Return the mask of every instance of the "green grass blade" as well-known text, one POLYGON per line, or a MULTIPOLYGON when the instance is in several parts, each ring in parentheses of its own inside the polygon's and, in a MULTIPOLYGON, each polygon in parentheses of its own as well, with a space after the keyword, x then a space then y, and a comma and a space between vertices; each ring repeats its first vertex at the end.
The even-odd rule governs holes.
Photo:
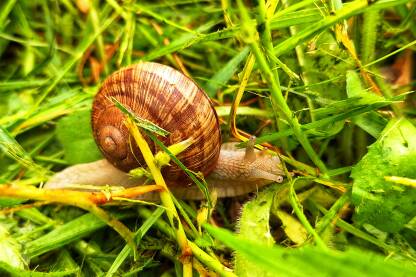
MULTIPOLYGON (((150 217, 146 219, 146 220, 135 233, 135 239, 137 244, 140 244, 141 239, 142 239, 147 232, 165 211, 164 209, 159 207, 154 211, 150 217)), ((117 271, 123 264, 128 257, 128 256, 132 254, 131 248, 127 245, 126 245, 117 256, 110 268, 106 274, 106 277, 109 277, 114 275, 117 271)))
POLYGON ((213 97, 217 91, 217 90, 226 85, 231 78, 237 71, 240 65, 246 58, 249 52, 249 47, 245 47, 234 57, 220 70, 208 81, 205 87, 206 93, 211 97, 213 97))
MULTIPOLYGON (((86 214, 55 228, 54 230, 26 244, 25 249, 25 254, 31 258, 35 257, 52 250, 56 249, 87 236, 97 230, 106 226, 104 221, 92 214, 86 214)), ((133 215, 130 213, 121 213, 112 215, 118 219, 124 219, 133 215)))
POLYGON ((317 248, 308 247, 304 247, 300 249, 286 249, 277 246, 272 247, 256 242, 245 240, 234 235, 229 231, 207 225, 203 225, 209 233, 229 247, 239 252, 252 262, 275 276, 332 276, 338 276, 342 277, 357 276, 363 277, 372 276, 387 276, 391 277, 404 276, 412 276, 416 274, 416 267, 412 265, 394 261, 385 260, 379 255, 367 253, 352 249, 345 252, 333 251, 324 251, 317 248))

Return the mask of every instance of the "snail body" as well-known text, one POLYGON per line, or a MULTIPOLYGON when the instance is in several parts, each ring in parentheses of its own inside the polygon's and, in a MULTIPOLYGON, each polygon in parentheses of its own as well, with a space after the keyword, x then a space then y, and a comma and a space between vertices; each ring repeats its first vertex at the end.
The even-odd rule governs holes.
MULTIPOLYGON (((237 149, 234 143, 221 144, 221 134, 217 115, 206 93, 196 85, 194 81, 172 68, 158 63, 143 62, 115 72, 106 79, 94 99, 92 111, 92 124, 93 134, 99 148, 107 160, 72 166, 53 176, 45 186, 47 188, 65 188, 72 184, 104 185, 109 184, 131 186, 143 183, 143 180, 130 179, 126 172, 132 169, 145 166, 144 159, 124 123, 124 114, 114 104, 111 98, 114 98, 141 118, 154 123, 170 133, 165 137, 157 137, 167 146, 192 138, 192 145, 177 157, 190 170, 203 173, 210 187, 216 188, 219 197, 224 197, 244 194, 270 182, 281 182, 283 178, 279 158, 263 151, 254 150, 254 144, 245 149, 237 149)), ((179 167, 173 165, 164 168, 162 172, 170 188, 178 197, 192 199, 201 198, 202 194, 196 186, 192 186, 179 167)), ((154 153, 159 150, 150 139, 146 140, 154 153)))

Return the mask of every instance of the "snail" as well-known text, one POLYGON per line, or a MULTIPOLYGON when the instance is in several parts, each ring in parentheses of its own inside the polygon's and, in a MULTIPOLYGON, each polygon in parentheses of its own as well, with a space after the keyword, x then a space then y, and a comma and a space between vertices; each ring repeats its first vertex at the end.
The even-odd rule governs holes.
MULTIPOLYGON (((246 149, 238 149, 235 143, 221 143, 221 133, 217 115, 208 96, 194 81, 171 67, 153 62, 142 62, 116 71, 107 78, 94 98, 91 118, 93 134, 97 144, 106 159, 90 163, 71 166, 56 174, 43 186, 48 189, 61 188, 71 188, 73 184, 80 185, 120 185, 126 187, 142 184, 143 180, 132 179, 126 172, 137 167, 145 166, 143 158, 124 124, 125 116, 114 104, 111 99, 114 98, 141 118, 154 123, 170 133, 165 137, 157 137, 167 146, 192 138, 192 145, 176 157, 190 170, 203 173, 210 189, 215 188, 219 197, 229 197, 245 194, 272 182, 282 182, 283 176, 278 156, 254 149, 254 143, 249 143, 246 149)), ((178 197, 184 199, 199 199, 203 197, 198 188, 189 181, 178 166, 172 165, 163 168, 162 172, 167 181, 170 190, 178 197)), ((150 139, 146 139, 153 152, 158 150, 150 139)), ((144 195, 144 199, 153 197, 144 195)))

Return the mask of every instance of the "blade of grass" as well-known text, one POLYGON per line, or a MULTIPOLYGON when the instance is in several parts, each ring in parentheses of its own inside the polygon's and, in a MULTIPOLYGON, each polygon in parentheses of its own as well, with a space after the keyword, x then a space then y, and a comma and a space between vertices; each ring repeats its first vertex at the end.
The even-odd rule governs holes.
POLYGON ((48 176, 51 173, 46 169, 34 162, 32 158, 11 135, 7 130, 0 126, 0 147, 1 151, 27 169, 34 171, 42 177, 48 176))
POLYGON ((324 175, 327 170, 325 164, 320 159, 313 149, 306 136, 301 129, 301 126, 286 102, 281 91, 277 71, 273 72, 270 67, 255 38, 256 32, 253 25, 248 24, 250 20, 246 9, 240 0, 238 3, 239 8, 242 19, 242 25, 246 42, 250 45, 258 63, 263 76, 267 81, 270 87, 272 102, 281 114, 287 121, 292 128, 295 135, 309 157, 320 170, 324 175))
POLYGON ((363 65, 363 67, 368 67, 380 62, 384 60, 389 58, 390 57, 395 55, 406 49, 411 47, 412 46, 416 44, 416 40, 415 40, 411 42, 390 53, 371 62, 367 64, 363 65))
POLYGON ((234 57, 220 70, 208 81, 205 87, 206 93, 211 97, 213 97, 219 88, 226 85, 227 83, 236 72, 240 64, 247 56, 249 52, 249 47, 245 47, 234 57))
MULTIPOLYGON (((32 258, 61 247, 85 237, 97 230, 106 226, 106 223, 96 216, 90 213, 88 213, 72 220, 60 226, 58 226, 52 231, 37 239, 26 244, 25 254, 32 258)), ((126 213, 113 213, 112 216, 120 220, 134 216, 134 214, 130 212, 126 213)))
MULTIPOLYGON (((383 249, 387 252, 394 252, 399 251, 400 253, 400 250, 395 247, 394 247, 383 242, 369 234, 359 229, 347 222, 339 218, 337 218, 335 224, 339 227, 343 229, 347 232, 355 236, 371 243, 383 249)), ((320 211, 324 213, 326 215, 328 212, 325 208, 321 206, 316 204, 316 205, 320 211)))
MULTIPOLYGON (((356 107, 346 112, 319 120, 306 124, 302 125, 301 127, 306 133, 310 133, 313 129, 317 128, 321 128, 328 124, 338 121, 343 120, 374 110, 390 105, 392 102, 388 100, 380 102, 369 105, 364 105, 360 107, 356 107)), ((293 129, 289 129, 281 132, 274 133, 260 137, 256 139, 256 143, 258 144, 266 142, 274 141, 282 137, 293 135, 294 133, 293 129)), ((241 146, 245 146, 242 143, 241 146)))
POLYGON ((243 141, 247 141, 247 139, 244 135, 239 132, 236 121, 237 110, 241 111, 242 109, 238 109, 250 76, 254 67, 255 62, 255 58, 253 54, 250 54, 247 59, 241 74, 239 85, 237 92, 233 95, 233 100, 229 114, 229 126, 231 134, 235 137, 243 141))
POLYGON ((81 42, 74 54, 74 56, 66 62, 62 69, 59 72, 52 82, 43 92, 39 97, 36 102, 26 116, 28 118, 34 113, 49 94, 70 70, 82 57, 88 48, 92 45, 99 35, 111 25, 118 15, 113 15, 103 22, 99 29, 93 34, 89 36, 81 42))
POLYGON ((323 250, 327 250, 328 249, 326 245, 315 230, 311 225, 302 210, 301 204, 300 203, 297 197, 294 187, 294 183, 295 183, 297 179, 290 181, 289 190, 289 201, 293 209, 299 220, 303 225, 308 232, 309 234, 313 236, 317 246, 321 249, 323 250))
POLYGON ((385 259, 378 255, 351 249, 345 252, 333 251, 323 251, 318 248, 304 247, 301 249, 286 249, 277 246, 273 247, 268 246, 255 242, 248 241, 237 237, 229 231, 206 224, 204 226, 209 233, 229 247, 243 254, 249 260, 268 271, 273 276, 352 276, 389 276, 394 277, 399 275, 410 276, 416 274, 416 268, 410 265, 404 266, 399 262, 385 259))
POLYGON ((331 207, 329 211, 316 223, 316 233, 321 234, 325 232, 325 230, 332 221, 338 216, 338 212, 347 204, 350 199, 350 193, 348 192, 346 193, 345 193, 339 198, 337 200, 331 207))
MULTIPOLYGON (((221 264, 216 258, 211 256, 205 252, 195 243, 188 241, 189 246, 191 249, 194 256, 205 265, 209 268, 213 270, 221 276, 228 277, 236 277, 232 270, 221 264)), ((169 236, 170 238, 175 239, 175 235, 173 231, 169 225, 162 220, 160 218, 153 226, 157 227, 161 231, 165 234, 169 236)), ((152 213, 147 209, 139 209, 139 215, 144 218, 149 218, 152 213)))
POLYGON ((280 56, 295 48, 295 47, 321 31, 332 26, 341 20, 346 19, 362 11, 367 5, 367 0, 356 0, 344 5, 342 9, 338 10, 336 14, 328 16, 314 24, 313 24, 298 32, 296 35, 292 36, 281 42, 276 46, 274 48, 274 53, 276 56, 280 56))
POLYGON ((377 34, 378 23, 380 22, 380 15, 378 10, 371 10, 364 13, 364 17, 362 31, 362 35, 361 60, 364 65, 374 60, 376 42, 377 34))
MULTIPOLYGON (((162 208, 157 208, 145 221, 135 233, 134 235, 136 244, 140 244, 141 240, 148 231, 164 212, 165 210, 162 208)), ((123 264, 128 257, 132 253, 131 249, 127 244, 120 252, 117 256, 110 268, 107 272, 105 276, 108 277, 113 276, 117 271, 123 264)))

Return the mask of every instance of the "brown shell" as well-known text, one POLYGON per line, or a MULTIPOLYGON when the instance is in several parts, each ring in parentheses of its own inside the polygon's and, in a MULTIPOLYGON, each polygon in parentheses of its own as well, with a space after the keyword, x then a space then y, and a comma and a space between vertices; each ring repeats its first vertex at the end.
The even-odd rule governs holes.
MULTIPOLYGON (((189 169, 195 172, 201 171, 205 175, 212 171, 216 164, 219 155, 221 144, 221 135, 217 115, 208 97, 203 90, 198 87, 195 82, 171 67, 156 63, 144 62, 121 69, 109 76, 104 82, 94 99, 92 111, 92 126, 94 137, 100 149, 106 158, 115 166, 123 171, 127 171, 146 164, 138 148, 123 122, 125 118, 122 112, 115 106, 109 98, 113 97, 136 113, 139 117, 150 121, 171 133, 165 137, 157 137, 167 146, 174 144, 192 137, 194 142, 190 147, 178 156, 182 163, 189 169)), ((176 180, 183 176, 182 170, 171 162, 172 166, 165 167, 163 174, 168 180, 176 180)), ((157 149, 151 140, 147 140, 154 153, 157 149)))

